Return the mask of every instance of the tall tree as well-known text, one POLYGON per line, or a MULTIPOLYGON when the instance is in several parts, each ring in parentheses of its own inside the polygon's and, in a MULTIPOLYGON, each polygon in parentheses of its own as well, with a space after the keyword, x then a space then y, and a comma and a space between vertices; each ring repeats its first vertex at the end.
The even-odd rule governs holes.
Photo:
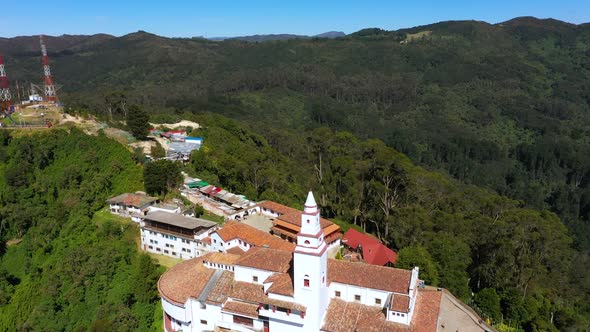
POLYGON ((126 118, 127 126, 134 137, 138 139, 144 139, 149 132, 150 127, 149 120, 149 114, 145 111, 138 105, 132 105, 129 109, 128 113, 126 118))

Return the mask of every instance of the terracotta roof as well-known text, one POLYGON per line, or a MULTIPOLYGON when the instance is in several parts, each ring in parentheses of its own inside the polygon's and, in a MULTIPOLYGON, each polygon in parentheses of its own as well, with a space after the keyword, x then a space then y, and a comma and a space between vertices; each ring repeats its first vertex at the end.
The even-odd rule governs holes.
POLYGON ((110 204, 122 204, 127 206, 131 206, 139 208, 147 204, 159 200, 156 198, 141 194, 125 193, 111 198, 106 201, 110 204))
POLYGON ((213 252, 207 254, 203 256, 203 261, 206 262, 221 264, 226 265, 234 265, 236 261, 240 260, 240 255, 236 255, 228 253, 213 252))
MULTIPOLYGON (((258 202, 258 206, 266 208, 279 213, 281 215, 276 219, 284 221, 292 225, 297 226, 296 231, 299 232, 301 225, 301 219, 302 211, 271 201, 263 201, 259 203, 258 202)), ((322 229, 324 229, 326 235, 328 235, 335 231, 339 231, 341 227, 324 218, 320 218, 320 222, 322 229), (326 228, 333 225, 336 226, 326 230, 326 228)))
POLYGON ((344 235, 342 239, 343 243, 347 246, 356 250, 360 245, 362 249, 363 259, 366 263, 383 266, 389 263, 395 264, 397 260, 397 254, 392 250, 388 248, 377 239, 367 234, 358 231, 352 228, 350 228, 344 235))
POLYGON ((211 243, 211 238, 209 237, 207 237, 203 239, 200 241, 202 242, 210 245, 211 243))
POLYGON ((393 294, 392 297, 390 305, 390 310, 405 313, 409 313, 410 297, 405 295, 393 294))
POLYGON ((213 287, 209 293, 207 297, 206 303, 217 305, 224 303, 227 299, 234 279, 234 274, 228 271, 224 271, 222 275, 217 282, 213 287))
POLYGON ((260 247, 254 247, 241 256, 241 257, 235 264, 235 265, 260 269, 275 272, 279 272, 286 273, 290 268, 293 256, 291 252, 260 247))
POLYGON ((265 295, 263 290, 263 286, 257 284, 245 282, 234 282, 229 296, 234 299, 238 299, 244 301, 254 303, 261 303, 265 295))
POLYGON ((377 306, 368 306, 353 302, 346 302, 340 299, 331 299, 328 309, 325 315, 325 321, 321 331, 334 332, 355 332, 360 331, 373 332, 390 331, 394 332, 411 331, 410 326, 392 322, 387 320, 381 308, 377 306))
POLYGON ((241 255, 246 252, 239 247, 237 246, 226 250, 226 253, 236 255, 241 255))
POLYGON ((268 288, 267 292, 282 295, 288 296, 292 297, 294 294, 293 283, 291 275, 288 273, 280 273, 269 276, 263 283, 272 282, 272 285, 268 288))
POLYGON ((266 232, 260 230, 241 222, 230 220, 224 224, 224 226, 216 231, 219 236, 226 242, 237 238, 245 241, 254 246, 260 247, 267 246, 267 247, 279 250, 284 250, 292 252, 295 248, 295 244, 281 239, 266 232))
POLYGON ((158 282, 158 289, 161 296, 170 302, 183 307, 189 297, 197 298, 201 293, 209 280, 215 271, 214 269, 209 269, 203 266, 203 260, 207 255, 201 257, 192 259, 179 263, 164 273, 160 278, 158 282))
POLYGON ((408 294, 411 277, 411 270, 406 270, 379 266, 362 263, 352 262, 340 260, 328 259, 328 278, 329 282, 334 282, 368 288, 393 292, 397 293, 408 294))
POLYGON ((443 292, 432 289, 419 289, 414 310, 413 318, 411 323, 412 331, 422 332, 423 331, 428 332, 433 331, 437 331, 438 320, 442 295, 443 292))
POLYGON ((280 214, 286 214, 299 212, 299 210, 290 207, 285 205, 283 205, 273 201, 263 201, 256 204, 259 206, 279 213, 280 214))
POLYGON ((283 221, 279 219, 276 219, 272 221, 273 225, 274 225, 273 228, 279 226, 286 229, 294 234, 297 234, 300 230, 301 227, 285 221, 283 221))
POLYGON ((251 304, 242 302, 232 301, 227 301, 223 306, 222 310, 228 312, 234 313, 245 316, 254 318, 258 318, 258 304, 251 304))
MULTIPOLYGON (((282 220, 297 226, 300 228, 301 226, 301 218, 302 212, 297 210, 296 210, 292 213, 282 215, 277 218, 278 219, 282 220)), ((320 218, 320 224, 323 230, 329 226, 333 225, 334 224, 330 221, 324 218, 320 218)), ((340 229, 338 226, 338 230, 340 229)))

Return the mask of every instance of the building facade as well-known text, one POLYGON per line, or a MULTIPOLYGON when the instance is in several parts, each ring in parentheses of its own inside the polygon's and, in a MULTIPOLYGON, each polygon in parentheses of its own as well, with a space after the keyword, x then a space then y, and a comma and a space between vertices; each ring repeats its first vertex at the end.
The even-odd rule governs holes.
POLYGON ((150 207, 159 202, 158 198, 149 196, 141 192, 134 193, 126 193, 110 198, 107 202, 109 205, 109 212, 125 217, 131 217, 134 222, 139 222, 139 216, 146 213, 150 207))
POLYGON ((145 251, 182 259, 188 259, 202 256, 211 251, 210 242, 206 239, 217 229, 217 224, 213 222, 201 219, 188 217, 183 215, 164 212, 162 211, 153 211, 141 217, 140 225, 141 241, 141 248, 145 251))
POLYGON ((429 299, 428 291, 419 296, 419 271, 417 267, 412 270, 407 270, 329 259, 327 253, 328 247, 318 208, 311 191, 305 203, 304 211, 300 215, 300 228, 293 251, 254 247, 240 255, 223 252, 211 253, 179 264, 163 274, 158 283, 164 311, 165 331, 206 331, 217 330, 248 331, 340 331, 344 330, 403 331, 436 331, 436 320, 416 308, 428 308, 423 302, 429 299))

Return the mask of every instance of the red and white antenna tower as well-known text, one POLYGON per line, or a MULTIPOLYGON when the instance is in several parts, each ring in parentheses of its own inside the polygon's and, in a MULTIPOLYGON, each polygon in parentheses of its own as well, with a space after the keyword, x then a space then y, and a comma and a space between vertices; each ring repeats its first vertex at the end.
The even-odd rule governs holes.
POLYGON ((40 35, 40 42, 42 53, 42 62, 44 70, 44 91, 46 100, 56 102, 57 100, 56 88, 53 81, 53 77, 52 77, 49 63, 49 59, 47 54, 47 50, 43 39, 43 35, 40 35))
POLYGON ((4 64, 3 59, 0 53, 0 101, 1 107, 0 111, 8 111, 9 105, 10 107, 12 97, 10 91, 8 87, 8 78, 7 78, 4 64))

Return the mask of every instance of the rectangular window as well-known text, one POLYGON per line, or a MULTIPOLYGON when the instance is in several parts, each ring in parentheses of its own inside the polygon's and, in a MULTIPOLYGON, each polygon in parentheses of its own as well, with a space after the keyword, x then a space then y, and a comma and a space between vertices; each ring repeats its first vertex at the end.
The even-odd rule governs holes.
POLYGON ((160 252, 162 250, 160 248, 156 248, 156 251, 160 252))
POLYGON ((150 244, 149 249, 153 249, 153 245, 152 247, 150 244))
POLYGON ((341 297, 341 292, 339 291, 335 291, 335 297, 341 297))
POLYGON ((381 305, 381 299, 379 298, 375 298, 375 304, 377 305, 381 305))
POLYGON ((168 250, 164 250, 165 255, 166 254, 169 254, 169 251, 168 250))
POLYGON ((233 318, 233 323, 238 324, 240 324, 252 327, 253 325, 253 319, 234 315, 233 318))
POLYGON ((258 282, 258 277, 257 276, 253 276, 253 282, 258 282))
POLYGON ((203 325, 207 325, 207 321, 205 320, 200 320, 200 323, 203 325))
POLYGON ((361 300, 361 296, 359 295, 355 295, 354 297, 355 301, 360 301, 361 300))
POLYGON ((175 256, 178 254, 176 252, 172 252, 172 255, 175 256))
POLYGON ((304 279, 304 287, 309 287, 309 283, 310 285, 309 280, 309 279, 304 279))

